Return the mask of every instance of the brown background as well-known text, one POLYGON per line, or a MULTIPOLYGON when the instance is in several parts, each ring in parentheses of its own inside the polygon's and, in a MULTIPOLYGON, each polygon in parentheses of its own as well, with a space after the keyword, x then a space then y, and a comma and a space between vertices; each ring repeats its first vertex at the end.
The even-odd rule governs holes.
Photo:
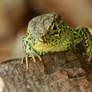
POLYGON ((23 54, 22 43, 21 44, 22 38, 23 36, 26 31, 27 26, 28 22, 32 17, 42 14, 50 12, 55 12, 61 15, 68 24, 72 27, 82 26, 86 26, 91 28, 92 26, 92 1, 90 0, 0 0, 0 62, 5 61, 5 60, 20 57, 21 57, 25 54, 23 54))

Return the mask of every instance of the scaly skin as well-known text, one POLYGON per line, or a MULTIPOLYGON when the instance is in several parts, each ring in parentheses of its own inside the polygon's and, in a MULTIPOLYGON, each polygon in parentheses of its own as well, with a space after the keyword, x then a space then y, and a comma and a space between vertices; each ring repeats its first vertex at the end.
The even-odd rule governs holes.
POLYGON ((27 70, 28 68, 28 57, 32 57, 34 62, 36 62, 35 57, 38 57, 41 61, 40 55, 42 55, 46 54, 50 52, 51 53, 65 51, 67 51, 75 49, 79 49, 80 53, 81 53, 85 54, 84 53, 89 57, 89 61, 91 60, 92 56, 92 37, 90 33, 87 28, 83 27, 78 27, 80 28, 74 29, 70 28, 59 15, 55 14, 46 14, 39 16, 32 19, 29 23, 27 33, 25 37, 23 39, 23 45, 26 55, 26 60, 27 70))

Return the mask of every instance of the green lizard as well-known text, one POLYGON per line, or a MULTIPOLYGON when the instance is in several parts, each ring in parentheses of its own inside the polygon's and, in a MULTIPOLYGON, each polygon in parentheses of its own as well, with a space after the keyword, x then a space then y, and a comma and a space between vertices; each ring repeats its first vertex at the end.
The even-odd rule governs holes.
POLYGON ((34 18, 29 22, 28 26, 27 33, 23 39, 23 47, 25 51, 26 55, 25 57, 26 61, 27 68, 28 70, 28 57, 32 57, 34 62, 36 62, 35 57, 38 57, 41 61, 41 57, 39 56, 49 53, 59 52, 72 50, 75 49, 79 49, 81 53, 85 53, 89 58, 89 61, 92 57, 92 37, 90 33, 86 27, 81 27, 74 29, 68 26, 65 22, 58 14, 53 14, 53 13, 51 14, 46 14, 38 16, 34 18))

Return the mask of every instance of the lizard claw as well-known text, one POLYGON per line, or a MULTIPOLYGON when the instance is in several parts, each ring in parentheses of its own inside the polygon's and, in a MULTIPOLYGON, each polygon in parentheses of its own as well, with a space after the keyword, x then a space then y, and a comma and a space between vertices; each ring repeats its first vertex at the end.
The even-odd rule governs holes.
POLYGON ((88 63, 91 61, 92 57, 90 56, 88 59, 88 63))
POLYGON ((33 55, 28 56, 31 57, 32 57, 34 63, 36 63, 36 61, 35 57, 38 57, 39 60, 42 61, 41 57, 37 54, 33 55))
MULTIPOLYGON (((24 61, 25 58, 26 68, 28 71, 29 67, 29 63, 28 65, 29 60, 28 62, 28 57, 32 57, 34 63, 36 63, 36 60, 34 55, 29 55, 31 56, 26 55, 26 56, 22 58, 21 63, 22 65, 24 61)), ((36 53, 36 58, 37 56, 39 60, 42 61, 41 57, 37 54, 36 53)))
POLYGON ((29 66, 28 63, 28 55, 26 55, 26 56, 22 58, 21 63, 22 65, 24 62, 24 60, 25 58, 26 66, 27 71, 29 66))

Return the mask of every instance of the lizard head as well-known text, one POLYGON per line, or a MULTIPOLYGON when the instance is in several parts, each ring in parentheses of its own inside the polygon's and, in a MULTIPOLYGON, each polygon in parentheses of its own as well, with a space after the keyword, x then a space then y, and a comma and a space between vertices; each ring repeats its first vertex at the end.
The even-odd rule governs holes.
POLYGON ((61 26, 65 25, 63 19, 61 19, 61 18, 58 14, 52 13, 48 13, 50 14, 46 14, 38 16, 34 18, 29 22, 27 32, 29 35, 32 35, 30 36, 34 39, 35 43, 42 41, 44 41, 45 43, 46 38, 45 40, 47 34, 48 35, 55 34, 59 31, 61 30, 59 30, 61 25, 58 24, 61 24, 61 21, 63 25, 61 26))
POLYGON ((28 42, 30 46, 28 47, 31 47, 36 50, 42 52, 50 51, 49 50, 51 47, 52 49, 52 44, 56 44, 60 39, 60 35, 62 35, 62 32, 66 30, 67 27, 69 30, 69 26, 67 26, 67 25, 61 17, 57 14, 53 13, 48 13, 50 14, 46 14, 35 17, 29 22, 27 32, 27 36, 24 38, 27 39, 26 44, 27 46, 28 42))

